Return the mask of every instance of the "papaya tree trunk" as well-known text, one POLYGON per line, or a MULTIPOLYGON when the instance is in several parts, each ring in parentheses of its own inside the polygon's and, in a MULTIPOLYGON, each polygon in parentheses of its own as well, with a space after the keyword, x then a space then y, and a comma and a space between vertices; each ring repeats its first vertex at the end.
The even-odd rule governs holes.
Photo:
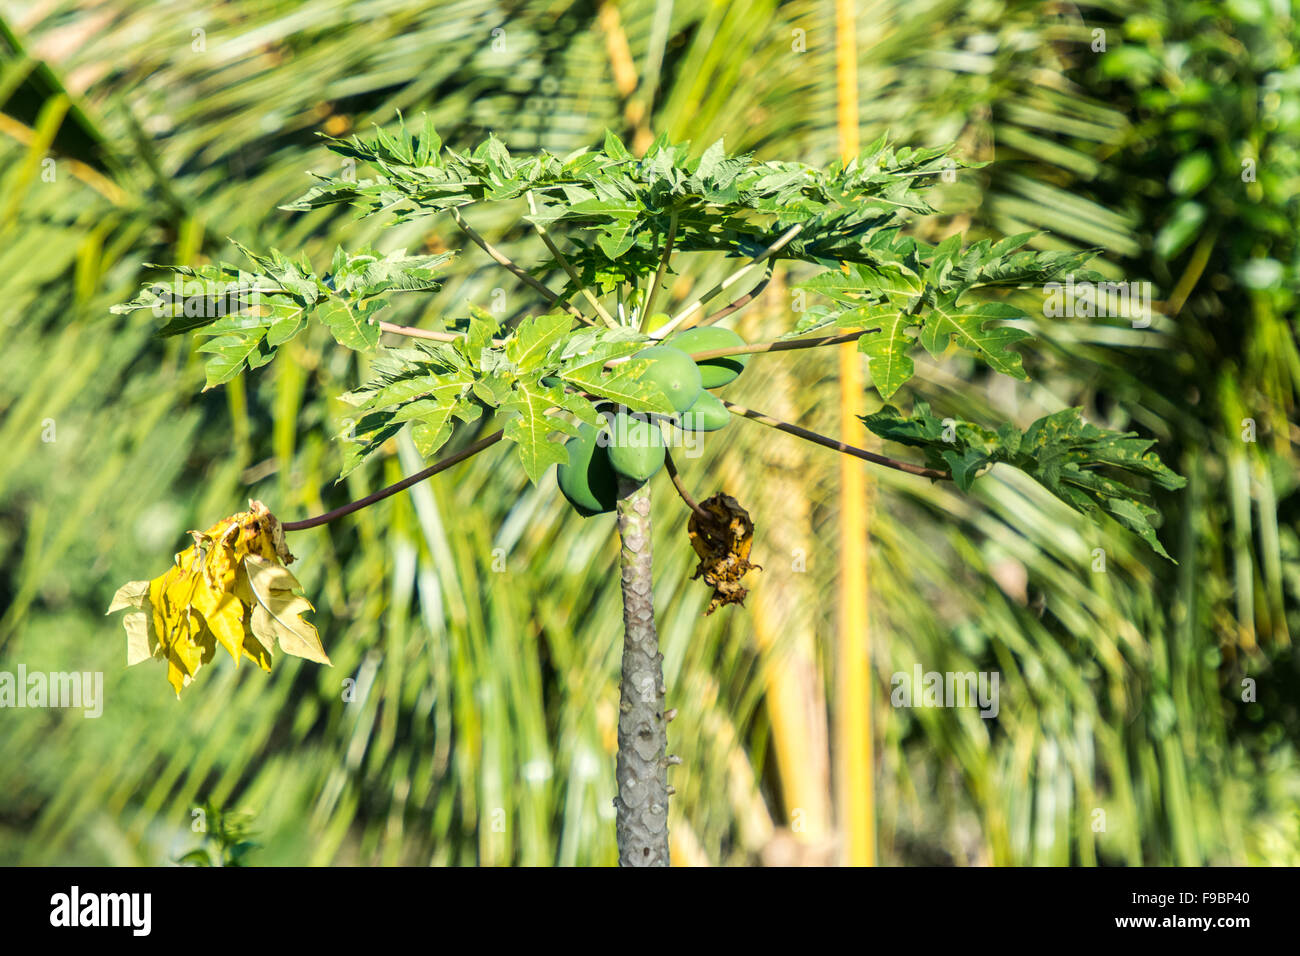
POLYGON ((620 866, 668 866, 669 860, 667 816, 669 791, 667 779, 668 758, 662 663, 654 617, 650 501, 649 486, 620 480, 617 521, 621 542, 620 566, 625 628, 621 672, 617 767, 616 828, 620 866))

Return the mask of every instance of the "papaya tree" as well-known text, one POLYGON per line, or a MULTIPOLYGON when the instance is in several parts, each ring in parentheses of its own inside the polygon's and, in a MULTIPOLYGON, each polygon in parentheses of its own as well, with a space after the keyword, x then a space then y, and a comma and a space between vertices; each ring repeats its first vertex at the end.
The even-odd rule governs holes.
POLYGON ((323 323, 341 347, 367 354, 370 377, 345 396, 354 417, 340 437, 343 478, 404 432, 430 465, 395 484, 318 516, 284 522, 259 502, 199 533, 160 578, 123 585, 111 609, 127 609, 128 663, 161 659, 177 696, 222 648, 269 671, 275 650, 328 664, 321 637, 303 615, 312 607, 290 571, 286 536, 335 521, 504 442, 534 483, 552 466, 567 504, 589 520, 612 513, 619 538, 624 625, 618 730, 616 825, 620 864, 663 865, 668 863, 669 719, 654 617, 650 489, 662 471, 687 508, 687 531, 712 598, 706 613, 744 600, 754 524, 739 502, 722 492, 697 502, 672 459, 738 417, 930 481, 953 481, 964 491, 996 462, 1023 469, 1073 509, 1099 523, 1109 518, 1141 536, 1162 555, 1143 483, 1174 489, 1183 482, 1150 451, 1153 441, 1087 424, 1078 409, 1064 409, 1021 429, 940 418, 919 398, 906 412, 888 403, 862 420, 881 439, 912 448, 921 461, 906 461, 860 449, 717 396, 757 356, 857 342, 881 399, 890 401, 910 379, 917 347, 937 357, 963 349, 997 373, 1025 380, 1019 346, 1028 336, 1008 292, 1087 273, 1089 253, 1031 251, 1032 234, 966 243, 958 234, 932 246, 905 233, 910 218, 933 213, 924 192, 961 163, 944 148, 893 148, 882 138, 849 162, 820 167, 727 154, 719 141, 698 155, 661 137, 639 158, 610 133, 601 147, 562 157, 545 152, 516 157, 494 136, 467 154, 448 148, 427 121, 421 130, 379 131, 375 139, 328 140, 329 149, 374 171, 370 178, 322 178, 289 211, 346 203, 395 223, 442 214, 534 298, 534 305, 506 319, 474 302, 436 328, 398 326, 384 317, 396 297, 439 289, 441 271, 453 255, 339 249, 323 271, 302 256, 240 248, 244 265, 169 266, 173 282, 149 285, 118 311, 150 310, 161 320, 160 335, 193 332, 203 337, 207 390, 266 364, 313 320, 323 323), (800 297, 816 303, 794 312, 785 335, 750 344, 721 324, 760 295, 780 261, 803 264, 800 297), (501 207, 545 249, 535 262, 516 263, 471 224, 477 207, 501 207), (736 267, 670 312, 669 281, 683 266, 731 259, 736 267))

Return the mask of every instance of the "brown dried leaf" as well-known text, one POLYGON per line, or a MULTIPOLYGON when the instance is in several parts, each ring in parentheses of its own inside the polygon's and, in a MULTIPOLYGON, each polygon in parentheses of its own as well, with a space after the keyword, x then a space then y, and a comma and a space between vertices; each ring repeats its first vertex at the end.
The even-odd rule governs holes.
POLYGON ((749 515, 733 497, 719 493, 701 503, 700 508, 709 518, 693 512, 688 522, 688 537, 700 560, 692 579, 703 577, 714 593, 705 615, 713 613, 718 607, 728 604, 742 604, 749 590, 739 583, 748 570, 762 569, 748 560, 752 544, 754 525, 749 515))

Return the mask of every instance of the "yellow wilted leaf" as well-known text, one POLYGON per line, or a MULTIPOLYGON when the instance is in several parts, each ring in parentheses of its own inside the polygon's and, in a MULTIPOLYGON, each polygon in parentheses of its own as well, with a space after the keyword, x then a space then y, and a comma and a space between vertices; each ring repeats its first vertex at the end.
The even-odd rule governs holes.
POLYGON ((315 610, 308 601, 294 593, 299 583, 285 567, 249 555, 243 566, 248 578, 250 590, 256 603, 251 616, 251 631, 267 647, 273 639, 285 653, 328 665, 330 661, 323 648, 316 628, 301 618, 301 612, 315 610))
POLYGON ((140 608, 142 600, 148 597, 149 581, 128 582, 118 589, 106 614, 128 607, 140 608))
POLYGON ((149 601, 150 581, 133 581, 124 585, 117 591, 107 613, 128 608, 136 608, 123 616, 123 623, 128 636, 127 659, 128 666, 159 655, 158 643, 152 621, 152 607, 149 601))
POLYGON ((269 672, 271 668, 272 654, 269 646, 263 645, 254 633, 246 632, 243 645, 244 656, 256 663, 263 670, 269 672))
POLYGON ((241 656, 245 636, 244 625, 244 607, 231 591, 212 587, 208 581, 200 580, 196 585, 192 605, 202 616, 214 636, 232 656, 237 667, 241 656))
POLYGON ((128 637, 128 666, 136 664, 153 656, 154 647, 151 638, 147 613, 142 611, 132 611, 123 616, 123 621, 128 637))
POLYGON ((167 662, 168 678, 177 695, 213 657, 219 642, 237 663, 245 656, 267 672, 271 669, 271 645, 277 642, 284 652, 329 665, 316 629, 300 616, 313 606, 294 592, 300 585, 284 565, 295 560, 286 547, 281 524, 261 502, 250 501, 250 510, 230 516, 204 532, 190 531, 195 543, 175 556, 173 565, 155 580, 127 582, 115 595, 108 612, 132 608, 122 619, 128 638, 128 666, 150 658, 161 658, 167 662))

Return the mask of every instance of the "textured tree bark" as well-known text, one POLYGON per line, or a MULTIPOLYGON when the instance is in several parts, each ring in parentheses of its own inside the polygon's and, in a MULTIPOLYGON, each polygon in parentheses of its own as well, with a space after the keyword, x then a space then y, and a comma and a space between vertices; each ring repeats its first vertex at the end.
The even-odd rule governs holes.
POLYGON ((620 866, 669 866, 667 813, 670 790, 667 781, 668 758, 662 665, 654 617, 649 486, 621 481, 616 520, 621 540, 620 566, 625 625, 618 730, 616 828, 620 866))

